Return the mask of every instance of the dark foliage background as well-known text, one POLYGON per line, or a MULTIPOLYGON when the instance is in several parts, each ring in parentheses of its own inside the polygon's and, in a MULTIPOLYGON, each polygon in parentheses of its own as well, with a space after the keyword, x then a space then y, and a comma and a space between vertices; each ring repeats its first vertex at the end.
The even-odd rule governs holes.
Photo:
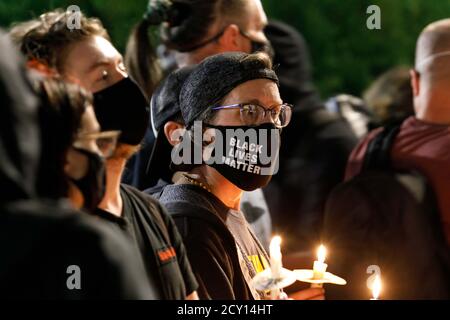
MULTIPOLYGON (((262 0, 268 16, 290 23, 301 31, 309 44, 314 66, 314 78, 324 97, 343 92, 359 95, 377 75, 396 65, 411 65, 413 61, 415 41, 421 29, 429 22, 450 16, 450 0, 444 0, 308 0, 262 0), (382 30, 370 30, 366 28, 367 6, 375 4, 381 7, 382 30)), ((66 8, 73 3, 90 15, 100 17, 110 33, 117 47, 123 50, 129 32, 134 23, 143 15, 147 0, 0 0, 0 26, 9 27, 12 23, 34 17, 47 10, 60 7, 66 8)))

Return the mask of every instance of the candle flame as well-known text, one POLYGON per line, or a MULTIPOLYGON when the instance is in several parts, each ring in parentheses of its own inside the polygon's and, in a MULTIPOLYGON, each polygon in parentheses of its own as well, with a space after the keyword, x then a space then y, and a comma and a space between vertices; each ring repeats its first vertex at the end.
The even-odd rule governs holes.
POLYGON ((326 256, 326 250, 325 246, 321 245, 320 244, 320 248, 319 246, 317 253, 318 259, 319 262, 324 263, 326 256))
POLYGON ((372 294, 374 299, 378 299, 381 291, 382 286, 381 281, 381 279, 379 275, 376 275, 372 285, 372 294))

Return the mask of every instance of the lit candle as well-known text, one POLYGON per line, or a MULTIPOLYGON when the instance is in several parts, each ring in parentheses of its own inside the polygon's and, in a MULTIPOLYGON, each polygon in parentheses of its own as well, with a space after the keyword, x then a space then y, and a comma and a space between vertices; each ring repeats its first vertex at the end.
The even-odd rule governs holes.
MULTIPOLYGON (((315 280, 319 280, 323 279, 327 268, 327 264, 324 263, 326 256, 326 249, 322 244, 318 249, 317 254, 318 260, 314 261, 313 270, 313 279, 315 280)), ((310 286, 313 288, 320 288, 324 285, 322 284, 316 284, 314 283, 310 286)))
POLYGON ((370 300, 378 300, 381 290, 382 286, 381 281, 381 279, 379 275, 376 275, 374 280, 372 284, 372 294, 373 298, 370 300))
MULTIPOLYGON (((276 282, 281 278, 282 260, 281 247, 281 237, 276 236, 272 238, 269 248, 270 254, 270 263, 271 275, 272 279, 276 282)), ((280 289, 273 288, 270 293, 272 301, 278 299, 280 294, 280 289)))
POLYGON ((272 276, 273 279, 277 279, 280 278, 281 274, 282 265, 281 242, 281 237, 277 236, 275 236, 272 240, 269 247, 270 251, 270 265, 272 276))

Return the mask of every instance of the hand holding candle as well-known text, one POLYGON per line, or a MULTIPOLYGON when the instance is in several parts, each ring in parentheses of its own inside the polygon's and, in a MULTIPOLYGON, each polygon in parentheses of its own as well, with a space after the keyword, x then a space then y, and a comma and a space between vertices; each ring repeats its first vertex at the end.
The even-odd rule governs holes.
POLYGON ((280 236, 275 236, 271 241, 269 250, 270 252, 270 267, 259 273, 252 279, 252 285, 257 291, 264 292, 270 291, 271 299, 287 299, 287 295, 281 290, 284 288, 293 284, 297 280, 295 273, 282 267, 281 240, 280 236))
POLYGON ((307 269, 297 269, 293 271, 297 276, 297 280, 304 282, 311 283, 311 288, 322 288, 324 283, 329 283, 339 285, 347 285, 345 280, 329 272, 326 272, 328 266, 325 262, 327 252, 325 247, 322 245, 318 248, 317 255, 317 261, 314 261, 313 270, 307 269))

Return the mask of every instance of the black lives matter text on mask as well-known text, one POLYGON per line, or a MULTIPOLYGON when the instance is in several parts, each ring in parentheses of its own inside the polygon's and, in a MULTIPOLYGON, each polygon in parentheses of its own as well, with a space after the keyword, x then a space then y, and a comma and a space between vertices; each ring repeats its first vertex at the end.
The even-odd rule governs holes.
POLYGON ((244 140, 241 140, 235 137, 234 137, 229 140, 229 147, 227 151, 226 156, 222 156, 222 163, 223 163, 233 168, 247 172, 256 174, 260 174, 262 168, 258 164, 258 153, 262 153, 263 146, 255 143, 250 143, 244 140))
POLYGON ((184 164, 196 164, 194 165, 206 164, 210 165, 217 164, 224 164, 236 169, 246 172, 261 175, 272 175, 276 173, 278 169, 278 152, 280 143, 279 130, 270 126, 258 127, 216 127, 203 130, 203 126, 201 122, 196 122, 192 131, 180 130, 171 138, 182 141, 172 151, 172 162, 177 165, 184 164))

